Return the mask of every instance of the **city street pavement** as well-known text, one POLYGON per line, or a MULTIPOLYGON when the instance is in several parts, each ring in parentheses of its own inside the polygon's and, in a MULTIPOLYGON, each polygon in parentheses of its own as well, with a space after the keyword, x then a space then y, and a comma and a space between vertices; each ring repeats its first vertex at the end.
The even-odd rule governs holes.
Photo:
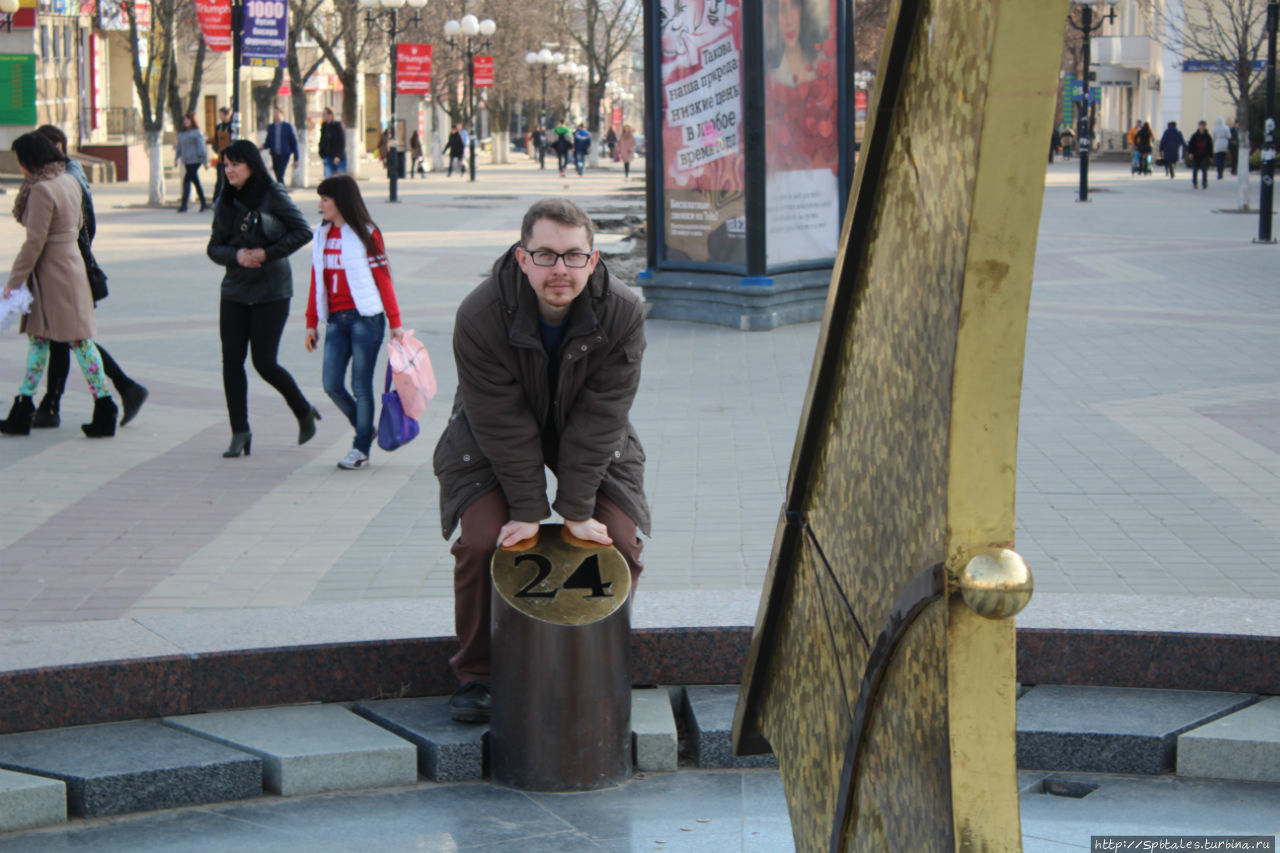
MULTIPOLYGON (((456 386, 449 339, 456 304, 517 235, 520 214, 534 197, 566 193, 597 213, 643 213, 643 194, 615 168, 563 179, 521 161, 483 168, 476 183, 440 175, 400 182, 401 204, 387 204, 385 179, 362 180, 372 213, 383 227, 406 326, 415 328, 432 353, 441 391, 423 418, 421 438, 390 455, 375 449, 371 468, 350 473, 334 466, 350 446, 351 430, 320 389, 321 355, 303 349, 306 252, 293 256, 296 295, 280 358, 324 416, 315 440, 296 447, 294 420, 278 395, 249 369, 253 456, 221 459, 229 435, 221 389, 217 316, 219 271, 204 255, 210 215, 146 209, 139 184, 97 187, 99 260, 110 275, 111 296, 99 307, 99 339, 152 394, 138 419, 109 440, 86 440, 76 427, 89 419, 91 401, 73 368, 60 427, 0 441, 0 626, 342 603, 447 599, 451 594, 451 558, 440 534, 437 489, 429 461, 456 386)), ((1275 274, 1280 247, 1253 245, 1257 216, 1215 212, 1234 203, 1230 179, 1195 192, 1186 178, 1136 177, 1114 164, 1093 164, 1091 203, 1075 202, 1075 161, 1049 166, 1027 343, 1018 478, 1018 548, 1035 572, 1038 600, 1061 594, 1280 599, 1280 287, 1275 274)), ((652 321, 634 419, 648 454, 647 489, 653 508, 653 537, 646 542, 644 592, 724 591, 752 611, 765 572, 818 329, 816 322, 754 333, 689 323, 652 321)), ((24 363, 25 339, 11 330, 0 339, 0 360, 15 391, 24 363)), ((23 230, 7 216, 0 223, 0 265, 10 264, 23 230)), ((296 201, 315 219, 315 194, 297 189, 296 201)))
MULTIPOLYGON (((204 255, 209 215, 145 209, 143 185, 98 186, 98 257, 111 278, 111 297, 99 308, 99 339, 152 396, 137 419, 108 441, 81 437, 92 403, 73 370, 59 428, 0 442, 0 657, 0 667, 41 665, 42 644, 73 628, 77 647, 58 650, 59 660, 100 655, 129 627, 174 617, 209 626, 313 622, 319 635, 344 612, 365 616, 408 606, 432 615, 427 635, 448 634, 452 578, 429 458, 455 390, 450 335, 455 305, 517 235, 520 213, 539 195, 568 194, 596 214, 643 213, 643 195, 614 168, 562 179, 521 159, 507 166, 482 165, 477 183, 433 175, 400 183, 401 204, 386 203, 386 180, 362 180, 372 214, 383 229, 405 321, 429 347, 441 385, 417 441, 355 473, 336 469, 352 433, 320 389, 320 354, 303 351, 303 302, 296 298, 281 357, 325 418, 314 441, 298 448, 294 420, 278 396, 250 370, 253 456, 221 459, 229 434, 222 397, 217 321, 219 271, 204 255)), ((1257 216, 1222 212, 1236 197, 1229 179, 1192 191, 1189 178, 1130 177, 1127 165, 1092 164, 1093 201, 1075 202, 1076 163, 1049 166, 1027 343, 1019 458, 1017 547, 1035 572, 1037 593, 1020 623, 1139 620, 1138 596, 1158 596, 1170 631, 1274 615, 1280 587, 1280 291, 1276 273, 1280 246, 1256 246, 1257 216)), ((647 487, 655 517, 636 609, 648 624, 750 624, 767 563, 819 325, 805 324, 762 333, 653 320, 634 419, 648 454, 647 487)), ((74 824, 4 840, 4 850, 786 850, 785 809, 775 773, 685 771, 639 779, 618 790, 566 798, 519 794, 490 786, 421 784, 407 789, 214 806, 74 824)), ((1028 851, 1084 850, 1095 832, 1277 832, 1274 786, 1180 780, 1114 780, 1082 801, 1036 794, 1029 778, 1022 809, 1028 851)), ((13 394, 24 364, 25 341, 11 330, 0 339, 0 361, 13 394)), ((0 222, 0 266, 11 263, 23 231, 8 216, 0 222)), ((295 291, 305 294, 307 257, 294 256, 295 291)), ((314 220, 314 193, 298 189, 293 196, 314 220)), ((1253 619, 1251 632, 1275 634, 1280 623, 1253 619)))

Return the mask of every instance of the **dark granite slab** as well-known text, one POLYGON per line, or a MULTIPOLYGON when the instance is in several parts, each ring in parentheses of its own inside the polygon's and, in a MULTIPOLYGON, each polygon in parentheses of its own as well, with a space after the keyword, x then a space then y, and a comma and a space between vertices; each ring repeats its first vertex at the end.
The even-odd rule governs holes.
MULTIPOLYGON (((158 616, 112 622, 0 628, 0 734, 247 707, 448 695, 457 685, 446 661, 456 650, 450 601, 435 599, 158 616)), ((1048 594, 1036 597, 1018 621, 1018 678, 1025 684, 1066 684, 1280 694, 1280 602, 1048 594)), ((738 684, 749 646, 758 595, 745 590, 726 596, 726 608, 709 611, 686 595, 656 591, 642 597, 633 616, 632 681, 638 684, 738 684)))
POLYGON ((685 687, 683 710, 695 753, 697 765, 702 768, 744 768, 777 767, 777 760, 773 753, 740 757, 734 754, 731 741, 732 726, 739 690, 738 685, 705 685, 685 687))
POLYGON ((69 812, 75 816, 94 817, 254 797, 262 793, 262 762, 256 757, 173 730, 151 721, 134 721, 0 736, 0 767, 62 780, 66 784, 69 812))
MULTIPOLYGON (((1025 684, 1086 685, 1280 694, 1280 637, 1251 634, 1213 634, 1182 632, 1020 627, 1017 632, 1017 672, 1019 681, 1025 684)), ((1280 631, 1279 623, 1271 630, 1280 631)))
POLYGON ((482 779, 485 774, 485 742, 489 727, 485 725, 465 725, 452 721, 449 716, 447 696, 423 698, 357 702, 351 707, 353 712, 413 743, 418 748, 418 766, 421 773, 431 780, 439 782, 456 782, 482 779))
POLYGON ((1158 774, 1174 770, 1178 735, 1257 701, 1257 695, 1165 690, 1042 685, 1029 690, 1017 703, 1017 765, 1021 768, 1063 771, 1158 774))

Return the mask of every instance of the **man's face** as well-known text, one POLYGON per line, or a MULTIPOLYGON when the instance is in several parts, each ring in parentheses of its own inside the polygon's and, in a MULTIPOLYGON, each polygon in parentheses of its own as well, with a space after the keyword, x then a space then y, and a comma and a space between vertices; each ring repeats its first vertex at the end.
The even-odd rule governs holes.
POLYGON ((334 119, 334 115, 332 111, 328 109, 325 109, 323 115, 323 121, 330 122, 334 119))
POLYGON ((598 254, 592 249, 586 228, 581 226, 570 226, 548 219, 540 219, 534 223, 531 235, 522 248, 517 250, 517 259, 536 295, 542 317, 550 322, 557 322, 564 317, 573 301, 584 289, 598 262, 598 254), (556 259, 553 266, 540 266, 534 263, 530 253, 541 250, 559 253, 577 252, 591 255, 585 267, 577 268, 567 267, 563 258, 556 259))
POLYGON ((274 121, 278 123, 283 120, 283 112, 279 109, 275 109, 273 112, 274 121))

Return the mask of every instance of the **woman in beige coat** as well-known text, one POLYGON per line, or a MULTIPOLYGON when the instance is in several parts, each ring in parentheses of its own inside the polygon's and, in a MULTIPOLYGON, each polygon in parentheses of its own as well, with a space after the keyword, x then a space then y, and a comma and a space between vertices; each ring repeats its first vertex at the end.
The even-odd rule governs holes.
POLYGON ((619 158, 624 166, 624 180, 629 180, 630 165, 636 153, 637 141, 631 125, 624 125, 621 136, 618 142, 618 148, 619 158))
POLYGON ((34 298, 23 326, 30 339, 25 376, 8 417, 0 423, 0 432, 13 435, 28 435, 34 410, 32 398, 49 359, 49 341, 69 342, 95 399, 92 422, 81 427, 88 437, 114 436, 117 410, 106 386, 100 355, 91 337, 96 333, 92 300, 84 263, 76 241, 81 222, 81 188, 74 177, 66 173, 66 159, 42 134, 32 132, 20 136, 11 144, 25 178, 14 204, 13 215, 26 227, 26 236, 3 291, 4 299, 27 283, 34 298))

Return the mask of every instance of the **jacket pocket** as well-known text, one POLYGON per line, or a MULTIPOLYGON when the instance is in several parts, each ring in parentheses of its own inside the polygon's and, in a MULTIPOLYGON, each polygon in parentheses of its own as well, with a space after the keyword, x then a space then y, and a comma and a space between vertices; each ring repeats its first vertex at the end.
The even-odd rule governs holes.
POLYGON ((438 479, 462 479, 463 475, 473 472, 478 475, 490 468, 489 460, 482 453, 470 432, 469 425, 465 421, 456 416, 451 419, 433 453, 433 470, 438 479))

